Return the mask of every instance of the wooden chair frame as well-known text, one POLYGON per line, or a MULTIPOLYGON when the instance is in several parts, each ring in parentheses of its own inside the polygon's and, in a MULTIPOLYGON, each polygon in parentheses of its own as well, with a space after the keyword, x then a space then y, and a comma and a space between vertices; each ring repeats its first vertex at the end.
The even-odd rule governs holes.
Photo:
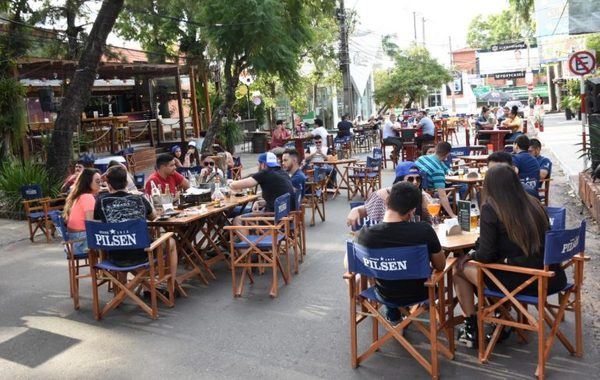
POLYGON ((448 258, 444 271, 435 271, 425 283, 429 293, 428 302, 415 305, 409 308, 401 306, 399 309, 405 317, 399 324, 392 326, 379 310, 380 304, 362 297, 360 293, 373 283, 373 279, 350 272, 344 273, 344 279, 348 282, 350 304, 351 366, 355 368, 375 352, 385 343, 392 338, 396 339, 419 364, 435 379, 439 378, 438 352, 442 353, 450 360, 454 359, 455 344, 454 340, 453 293, 452 276, 450 275, 457 258, 448 258), (411 324, 430 341, 430 360, 426 359, 402 334, 402 330, 406 328, 411 324), (370 347, 360 354, 358 350, 358 325, 370 317, 372 321, 372 341, 370 347), (378 329, 380 323, 387 332, 380 338, 378 329), (440 331, 444 333, 447 343, 445 344, 439 340, 440 331), (424 325, 428 322, 429 328, 424 325), (425 322, 423 317, 428 318, 425 322))
POLYGON ((255 267, 262 273, 266 267, 272 270, 272 281, 269 295, 274 299, 278 294, 278 272, 281 272, 285 285, 290 282, 290 260, 288 252, 290 243, 290 224, 292 217, 283 217, 277 223, 273 216, 254 216, 259 214, 248 214, 241 218, 241 225, 235 226, 225 226, 224 229, 230 232, 230 252, 233 296, 238 298, 242 295, 246 279, 253 285, 254 281, 252 271, 255 267), (236 248, 236 239, 248 245, 240 249, 236 248), (270 237, 271 242, 268 248, 260 245, 266 243, 270 237), (238 282, 237 272, 238 268, 243 269, 238 282), (281 255, 285 256, 285 267, 280 259, 281 255), (247 234, 250 229, 253 231, 252 235, 247 234), (258 258, 254 263, 253 258, 258 258))
MULTIPOLYGON (((563 269, 573 268, 573 284, 558 292, 558 304, 553 303, 548 299, 547 288, 549 279, 555 275, 546 265, 543 269, 537 269, 499 264, 485 264, 474 261, 468 263, 477 267, 477 298, 482 301, 478 303, 478 331, 483 332, 485 323, 494 323, 496 326, 489 342, 485 343, 484 334, 479 333, 479 362, 487 363, 504 327, 514 327, 522 341, 527 342, 527 338, 523 330, 536 332, 538 336, 538 362, 535 374, 538 379, 543 379, 545 375, 545 364, 549 356, 550 352, 556 337, 570 353, 578 357, 583 356, 582 315, 581 293, 584 271, 584 262, 590 260, 582 250, 561 265, 563 269), (508 290, 492 271, 498 270, 526 275, 530 277, 512 291, 508 290), (564 319, 566 310, 574 313, 575 321, 574 345, 560 329, 560 324, 564 319), (538 296, 519 296, 519 292, 537 281, 538 296), (485 276, 494 282, 500 292, 492 292, 486 289, 484 281, 485 276), (534 306, 537 311, 537 317, 529 311, 528 305, 534 306), (517 310, 517 318, 513 317, 510 313, 510 308, 517 310), (545 323, 550 327, 550 333, 545 337, 545 323), (500 312, 499 318, 495 315, 500 312)), ((585 223, 581 225, 585 234, 585 223)))
POLYGON ((540 180, 540 186, 538 190, 540 198, 543 204, 547 207, 549 206, 549 198, 550 190, 551 178, 547 178, 543 180, 540 180))
MULTIPOLYGON (((374 192, 381 188, 382 181, 381 174, 381 163, 373 166, 367 166, 366 162, 362 162, 348 167, 348 171, 352 170, 352 173, 348 175, 348 198, 349 200, 353 199, 356 195, 360 194, 365 200, 369 197, 370 193, 374 192), (377 175, 370 175, 374 173, 377 175)), ((374 159, 375 163, 377 163, 378 159, 374 159)))
POLYGON ((326 220, 325 205, 327 186, 327 180, 328 176, 324 175, 320 180, 315 180, 313 171, 313 181, 307 181, 306 185, 311 191, 305 194, 303 205, 304 209, 309 208, 311 209, 311 219, 310 226, 315 226, 316 215, 318 214, 322 222, 326 220))
POLYGON ((48 243, 51 241, 55 231, 54 226, 50 217, 50 213, 62 211, 64 204, 66 198, 62 197, 56 198, 42 197, 40 198, 23 200, 22 202, 25 214, 27 219, 31 242, 34 242, 37 231, 42 231, 48 243), (57 206, 52 206, 53 203, 61 203, 57 206), (37 213, 42 213, 38 216, 31 216, 37 213))
POLYGON ((97 321, 106 316, 108 312, 117 307, 128 298, 136 304, 154 320, 158 319, 158 308, 157 299, 169 307, 173 307, 175 302, 175 279, 170 274, 165 258, 171 248, 173 233, 168 231, 155 240, 145 250, 148 256, 148 265, 132 271, 114 271, 98 268, 99 258, 103 251, 89 248, 89 261, 91 268, 93 308, 94 317, 97 321), (110 282, 114 290, 114 296, 100 311, 100 302, 97 288, 105 282, 110 282), (166 282, 169 296, 168 298, 156 290, 156 286, 166 282), (139 294, 142 289, 150 291, 150 305, 143 301, 139 294), (135 276, 131 280, 127 280, 127 273, 131 273, 135 276))

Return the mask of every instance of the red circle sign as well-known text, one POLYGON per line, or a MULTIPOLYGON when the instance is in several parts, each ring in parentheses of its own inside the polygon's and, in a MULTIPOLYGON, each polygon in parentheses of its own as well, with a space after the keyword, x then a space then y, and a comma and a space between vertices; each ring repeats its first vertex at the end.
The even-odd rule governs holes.
POLYGON ((588 51, 579 51, 572 54, 569 59, 569 68, 572 73, 578 75, 585 75, 590 73, 594 70, 596 66, 596 62, 595 55, 588 51))

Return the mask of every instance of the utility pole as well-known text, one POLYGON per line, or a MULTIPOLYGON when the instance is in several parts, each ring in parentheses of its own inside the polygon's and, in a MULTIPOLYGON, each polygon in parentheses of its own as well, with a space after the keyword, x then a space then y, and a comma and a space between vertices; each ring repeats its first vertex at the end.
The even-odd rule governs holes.
POLYGON ((346 15, 344 5, 344 0, 340 0, 340 7, 337 11, 337 18, 340 24, 340 65, 343 81, 343 95, 344 93, 343 115, 348 114, 351 119, 354 118, 353 95, 353 89, 350 74, 350 62, 348 42, 348 28, 346 15))
POLYGON ((422 18, 422 30, 423 42, 423 46, 424 48, 426 44, 425 39, 425 24, 426 20, 423 16, 422 18))
POLYGON ((449 48, 450 60, 451 70, 453 78, 452 81, 452 85, 450 86, 451 94, 451 105, 452 113, 456 114, 456 104, 454 88, 454 63, 452 51, 451 36, 449 36, 449 48))
POLYGON ((417 43, 417 34, 416 17, 416 12, 413 12, 413 18, 414 36, 414 40, 415 46, 417 43))

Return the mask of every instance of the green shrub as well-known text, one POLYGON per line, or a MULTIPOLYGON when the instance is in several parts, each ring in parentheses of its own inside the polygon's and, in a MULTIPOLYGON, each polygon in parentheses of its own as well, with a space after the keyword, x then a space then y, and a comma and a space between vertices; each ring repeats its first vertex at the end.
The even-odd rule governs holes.
POLYGON ((14 157, 9 157, 0 164, 0 212, 6 216, 16 218, 22 216, 22 199, 20 191, 21 186, 28 184, 39 184, 42 188, 44 196, 56 197, 60 192, 61 179, 55 178, 50 178, 46 169, 43 164, 37 163, 31 160, 22 161, 14 157))

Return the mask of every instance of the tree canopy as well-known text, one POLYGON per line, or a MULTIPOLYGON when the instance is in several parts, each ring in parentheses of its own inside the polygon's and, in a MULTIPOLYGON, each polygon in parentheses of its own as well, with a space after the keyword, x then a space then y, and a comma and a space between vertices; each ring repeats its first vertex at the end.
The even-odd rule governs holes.
POLYGON ((513 14, 509 10, 504 10, 498 14, 492 14, 485 18, 480 15, 472 19, 469 25, 467 35, 467 42, 468 46, 473 48, 488 49, 495 44, 523 40, 525 36, 521 32, 519 28, 515 26, 513 14))
POLYGON ((426 96, 431 90, 440 88, 444 84, 448 82, 452 79, 450 72, 432 57, 426 48, 414 45, 407 50, 389 49, 391 45, 386 45, 385 50, 395 60, 395 66, 386 72, 378 72, 375 76, 376 87, 375 92, 375 98, 378 103, 387 105, 392 107, 403 105, 408 108, 415 102, 426 96))

